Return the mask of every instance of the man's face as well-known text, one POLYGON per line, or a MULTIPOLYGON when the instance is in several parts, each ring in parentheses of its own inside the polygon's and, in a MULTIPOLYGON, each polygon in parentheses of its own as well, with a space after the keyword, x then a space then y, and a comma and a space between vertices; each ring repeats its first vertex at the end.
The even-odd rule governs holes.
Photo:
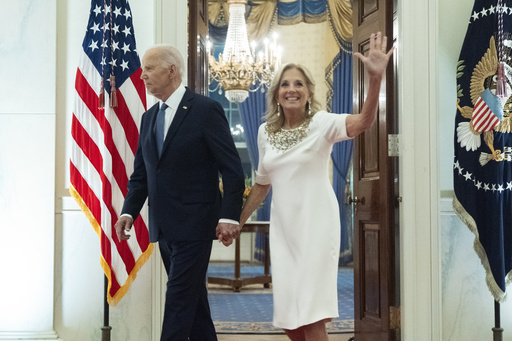
POLYGON ((143 56, 142 63, 142 71, 141 78, 144 82, 148 92, 157 98, 162 100, 166 100, 164 95, 169 91, 169 87, 172 87, 171 77, 172 73, 171 70, 174 65, 166 68, 162 66, 160 54, 158 50, 150 50, 143 56))

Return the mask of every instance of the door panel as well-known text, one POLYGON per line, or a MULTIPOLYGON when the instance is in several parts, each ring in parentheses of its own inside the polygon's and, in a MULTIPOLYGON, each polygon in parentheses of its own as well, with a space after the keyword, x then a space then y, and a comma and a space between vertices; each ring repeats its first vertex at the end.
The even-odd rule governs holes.
POLYGON ((377 0, 363 0, 365 1, 361 1, 361 10, 360 23, 364 22, 364 19, 368 18, 370 15, 378 11, 379 7, 379 1, 377 0))
MULTIPOLYGON (((390 309, 397 305, 396 269, 395 258, 395 217, 396 213, 395 174, 395 160, 388 156, 387 135, 396 132, 394 126, 395 119, 394 104, 393 64, 391 60, 386 75, 382 82, 377 120, 373 126, 355 139, 353 156, 354 174, 354 202, 354 241, 355 245, 354 260, 355 307, 354 311, 355 337, 356 341, 380 341, 397 340, 399 333, 391 328, 390 309)), ((393 40, 393 0, 353 0, 354 27, 353 50, 368 54, 370 34, 380 31, 388 37, 388 46, 393 40)), ((354 60, 354 112, 359 112, 367 95, 368 81, 362 62, 354 60)))

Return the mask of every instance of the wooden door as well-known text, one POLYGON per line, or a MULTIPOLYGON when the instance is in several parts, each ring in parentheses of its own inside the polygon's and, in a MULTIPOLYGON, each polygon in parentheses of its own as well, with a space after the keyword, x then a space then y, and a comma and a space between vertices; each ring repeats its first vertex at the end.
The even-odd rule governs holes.
POLYGON ((191 0, 188 2, 189 12, 189 28, 189 35, 188 40, 189 44, 188 51, 188 87, 195 92, 203 95, 208 96, 208 61, 207 48, 208 26, 208 0, 191 0))
MULTIPOLYGON (((398 245, 395 241, 395 236, 398 231, 398 227, 395 221, 397 205, 396 189, 398 184, 396 158, 388 156, 388 134, 396 133, 395 125, 394 94, 394 66, 391 61, 381 87, 377 121, 372 128, 355 139, 353 159, 354 167, 353 203, 354 209, 354 317, 356 341, 386 341, 399 339, 398 268, 397 262, 399 257, 395 255, 398 245)), ((372 32, 382 31, 388 38, 388 46, 393 40, 393 0, 353 0, 353 25, 354 29, 353 50, 366 54, 369 49, 369 37, 372 32)), ((354 60, 353 74, 354 84, 354 112, 359 112, 367 92, 368 80, 362 62, 354 60)))

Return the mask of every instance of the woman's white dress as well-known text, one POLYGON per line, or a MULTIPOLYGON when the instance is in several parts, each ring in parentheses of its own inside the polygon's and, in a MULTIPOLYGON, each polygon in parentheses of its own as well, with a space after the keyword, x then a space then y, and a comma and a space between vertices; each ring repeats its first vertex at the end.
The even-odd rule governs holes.
POLYGON ((270 226, 270 248, 274 302, 274 326, 286 329, 293 329, 328 318, 338 317, 337 282, 338 263, 340 244, 340 222, 338 204, 329 178, 329 162, 333 144, 339 141, 348 139, 345 124, 346 114, 332 114, 322 111, 314 115, 307 130, 307 136, 294 146, 285 151, 279 150, 271 145, 265 127, 266 123, 260 126, 258 133, 259 163, 256 175, 256 182, 263 185, 272 184, 272 195, 270 226))

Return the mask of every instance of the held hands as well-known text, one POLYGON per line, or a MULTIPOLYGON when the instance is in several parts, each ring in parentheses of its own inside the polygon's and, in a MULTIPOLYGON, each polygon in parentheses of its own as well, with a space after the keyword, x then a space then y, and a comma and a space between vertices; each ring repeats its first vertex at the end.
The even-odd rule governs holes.
POLYGON ((227 223, 219 223, 216 228, 216 234, 219 241, 223 243, 223 245, 227 247, 227 246, 231 245, 234 239, 240 235, 240 229, 241 231, 240 225, 238 225, 227 223))
POLYGON ((123 216, 119 218, 120 219, 116 222, 115 227, 116 233, 119 241, 126 240, 128 240, 131 236, 127 233, 129 233, 133 224, 133 219, 127 216, 123 216))
POLYGON ((386 54, 387 44, 387 37, 385 36, 382 37, 382 33, 378 32, 377 34, 372 33, 370 37, 369 47, 370 47, 368 54, 365 56, 358 52, 354 53, 354 56, 358 57, 364 65, 366 70, 370 76, 382 76, 386 69, 389 60, 394 50, 394 45, 386 54))

